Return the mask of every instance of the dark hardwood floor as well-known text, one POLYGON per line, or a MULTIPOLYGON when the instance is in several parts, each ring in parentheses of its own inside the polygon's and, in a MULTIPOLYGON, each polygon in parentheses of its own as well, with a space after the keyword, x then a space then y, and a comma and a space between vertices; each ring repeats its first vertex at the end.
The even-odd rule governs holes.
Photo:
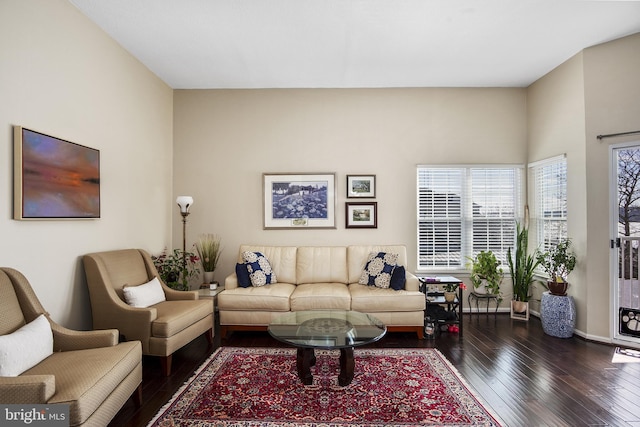
MULTIPOLYGON (((418 340, 415 334, 391 333, 371 346, 395 348, 437 347, 459 371, 461 375, 502 420, 508 426, 640 426, 640 363, 626 364, 611 364, 614 347, 584 340, 580 338, 560 339, 544 335, 539 319, 533 318, 526 322, 511 319, 508 315, 464 314, 464 337, 446 333, 434 340, 418 340)), ((213 349, 208 348, 206 338, 202 336, 174 354, 172 376, 165 378, 160 374, 160 360, 144 357, 143 406, 137 409, 130 399, 110 424, 114 426, 145 426, 183 383, 189 379, 194 371, 221 342, 217 333, 213 349)), ((266 333, 236 332, 222 345, 226 346, 249 347, 282 346, 266 333)))

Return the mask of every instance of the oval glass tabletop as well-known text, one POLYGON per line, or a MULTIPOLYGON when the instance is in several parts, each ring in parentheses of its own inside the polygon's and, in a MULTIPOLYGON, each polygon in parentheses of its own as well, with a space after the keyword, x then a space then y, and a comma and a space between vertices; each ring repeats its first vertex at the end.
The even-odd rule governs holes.
POLYGON ((269 333, 277 340, 299 347, 313 348, 336 349, 359 346, 378 341, 386 334, 386 326, 374 316, 354 311, 331 310, 333 311, 305 311, 291 312, 274 319, 268 328, 269 333))

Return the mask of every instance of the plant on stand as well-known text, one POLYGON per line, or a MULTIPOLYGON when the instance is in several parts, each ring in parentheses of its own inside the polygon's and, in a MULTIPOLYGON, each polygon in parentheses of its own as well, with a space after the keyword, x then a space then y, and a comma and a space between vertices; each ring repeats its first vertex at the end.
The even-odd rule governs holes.
POLYGON ((161 254, 152 256, 152 260, 157 270, 161 280, 168 286, 173 289, 180 290, 190 290, 189 280, 198 275, 199 270, 197 265, 199 261, 198 256, 191 252, 175 249, 170 254, 166 247, 161 254))
POLYGON ((550 280, 545 283, 541 282, 550 292, 553 295, 565 296, 568 286, 567 276, 576 267, 576 257, 571 248, 571 239, 565 239, 551 247, 548 251, 539 253, 537 257, 538 262, 549 276, 550 280))
POLYGON ((214 283, 214 273, 222 251, 221 246, 221 239, 218 235, 210 234, 201 234, 196 244, 196 249, 199 255, 204 274, 204 283, 207 284, 214 283))
POLYGON ((508 248, 507 256, 510 273, 512 280, 513 292, 513 296, 511 305, 512 309, 512 317, 514 317, 514 313, 526 313, 526 319, 528 319, 528 303, 531 292, 531 285, 534 281, 534 272, 539 263, 535 255, 528 253, 528 229, 527 225, 521 226, 520 222, 516 222, 516 241, 515 250, 512 254, 511 248, 508 248))
POLYGON ((486 294, 499 295, 498 304, 502 300, 500 286, 504 275, 503 271, 499 267, 500 263, 493 252, 489 250, 480 252, 473 258, 468 258, 471 262, 471 272, 470 279, 476 292, 482 294, 486 294))

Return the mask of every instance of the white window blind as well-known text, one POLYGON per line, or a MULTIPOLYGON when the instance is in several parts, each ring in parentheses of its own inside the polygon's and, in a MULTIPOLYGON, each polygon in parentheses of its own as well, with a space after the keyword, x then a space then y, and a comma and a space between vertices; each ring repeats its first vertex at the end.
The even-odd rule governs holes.
POLYGON ((440 167, 418 166, 418 269, 463 269, 468 261, 467 257, 471 257, 483 250, 492 250, 498 259, 506 263, 507 248, 513 246, 515 231, 515 221, 520 216, 522 177, 522 168, 517 166, 459 167, 440 167))
POLYGON ((534 204, 533 217, 536 227, 537 244, 541 250, 545 250, 562 240, 567 238, 567 168, 566 157, 563 155, 529 165, 531 178, 533 183, 534 204))

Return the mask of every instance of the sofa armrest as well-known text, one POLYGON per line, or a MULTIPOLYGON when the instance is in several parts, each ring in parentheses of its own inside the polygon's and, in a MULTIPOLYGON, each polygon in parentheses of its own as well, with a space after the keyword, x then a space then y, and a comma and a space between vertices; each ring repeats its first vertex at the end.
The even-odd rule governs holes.
POLYGON ((66 328, 54 322, 50 322, 51 324, 54 340, 54 351, 69 351, 85 349, 115 346, 118 342, 119 333, 117 329, 86 331, 77 331, 66 328))
POLYGON ((414 274, 407 271, 406 274, 405 290, 410 291, 419 291, 420 289, 420 283, 418 277, 414 275, 414 274))
POLYGON ((15 377, 0 377, 0 401, 4 404, 21 404, 26 403, 43 404, 48 402, 55 393, 55 379, 54 375, 23 375, 15 377))
POLYGON ((225 278, 225 290, 238 288, 238 282, 236 273, 231 274, 225 278))

